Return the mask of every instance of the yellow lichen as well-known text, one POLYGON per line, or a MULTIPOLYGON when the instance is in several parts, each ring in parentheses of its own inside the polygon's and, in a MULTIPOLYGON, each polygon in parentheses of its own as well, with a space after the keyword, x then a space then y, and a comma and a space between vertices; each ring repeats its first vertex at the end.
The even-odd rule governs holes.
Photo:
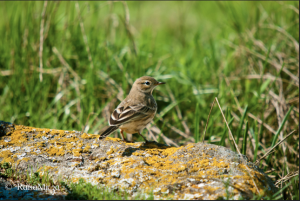
POLYGON ((68 150, 70 150, 74 147, 73 146, 71 143, 67 143, 65 147, 67 151, 68 150))
POLYGON ((86 153, 90 152, 91 146, 88 145, 87 144, 83 150, 84 153, 86 153))
POLYGON ((116 141, 116 142, 123 141, 119 138, 114 138, 108 137, 106 138, 107 140, 116 141))
POLYGON ((83 150, 81 149, 73 149, 72 152, 75 157, 77 157, 81 156, 81 154, 83 150))
POLYGON ((20 160, 28 162, 30 159, 29 157, 25 157, 20 160))
POLYGON ((80 166, 80 162, 76 162, 72 163, 71 167, 79 167, 80 166))
POLYGON ((53 169, 57 169, 58 167, 47 166, 43 166, 41 167, 36 171, 39 172, 43 172, 43 173, 53 169))
POLYGON ((5 150, 1 152, 0 151, 0 156, 4 158, 10 157, 12 154, 13 153, 9 150, 5 150))
POLYGON ((2 165, 4 163, 8 163, 12 165, 13 165, 15 161, 13 160, 15 159, 9 158, 5 158, 1 161, 2 165))
POLYGON ((105 154, 110 155, 118 151, 119 149, 118 148, 114 148, 112 145, 110 148, 110 150, 105 154))
POLYGON ((49 147, 51 148, 47 149, 47 153, 51 156, 57 155, 58 156, 63 156, 65 153, 63 148, 59 148, 51 146, 49 147))
POLYGON ((45 147, 45 142, 37 142, 36 145, 38 147, 45 147))
POLYGON ((85 179, 84 178, 74 177, 72 179, 73 184, 74 183, 78 183, 79 181, 79 179, 83 179, 85 182, 85 179))
POLYGON ((96 135, 84 133, 81 135, 81 138, 86 139, 90 139, 99 137, 99 135, 96 135))

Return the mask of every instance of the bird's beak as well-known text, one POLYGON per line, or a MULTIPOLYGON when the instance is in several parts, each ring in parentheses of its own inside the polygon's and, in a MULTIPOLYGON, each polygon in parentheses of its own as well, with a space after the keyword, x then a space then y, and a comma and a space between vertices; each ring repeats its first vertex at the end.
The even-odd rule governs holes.
POLYGON ((160 82, 156 83, 156 85, 158 85, 167 84, 164 82, 160 82))

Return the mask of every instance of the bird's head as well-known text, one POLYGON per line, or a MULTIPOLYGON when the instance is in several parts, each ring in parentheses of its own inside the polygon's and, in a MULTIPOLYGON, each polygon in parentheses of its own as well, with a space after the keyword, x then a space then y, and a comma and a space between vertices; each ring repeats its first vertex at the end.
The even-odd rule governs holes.
POLYGON ((153 89, 157 86, 163 84, 165 84, 165 82, 159 82, 153 78, 149 76, 145 76, 138 78, 134 83, 131 90, 137 90, 143 93, 147 93, 152 94, 153 89))

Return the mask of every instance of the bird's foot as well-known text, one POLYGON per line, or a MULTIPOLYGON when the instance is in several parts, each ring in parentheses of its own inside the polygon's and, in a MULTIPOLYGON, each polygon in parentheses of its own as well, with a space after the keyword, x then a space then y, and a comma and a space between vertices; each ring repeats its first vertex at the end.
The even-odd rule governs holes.
POLYGON ((154 141, 145 140, 145 144, 150 143, 156 143, 158 142, 154 141))
POLYGON ((123 142, 128 143, 135 143, 132 141, 128 141, 130 140, 123 139, 123 142))

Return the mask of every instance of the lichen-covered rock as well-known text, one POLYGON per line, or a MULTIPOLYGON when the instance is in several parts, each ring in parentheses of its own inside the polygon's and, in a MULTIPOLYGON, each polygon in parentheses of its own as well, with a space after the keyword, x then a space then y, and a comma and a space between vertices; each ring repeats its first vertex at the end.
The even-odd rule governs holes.
POLYGON ((107 138, 99 142, 97 135, 83 133, 76 131, 34 128, 21 125, 12 125, 0 121, 0 163, 8 162, 17 169, 25 171, 31 168, 35 171, 39 171, 41 175, 48 171, 54 181, 60 178, 75 182, 81 178, 95 185, 99 184, 118 189, 126 189, 132 196, 137 192, 154 192, 155 199, 171 198, 176 199, 208 199, 227 198, 231 199, 250 198, 255 194, 269 195, 275 192, 276 188, 270 178, 258 168, 246 159, 241 157, 236 153, 224 147, 202 143, 190 144, 180 147, 172 147, 153 142, 145 144, 144 142, 126 143, 116 138, 107 138))

